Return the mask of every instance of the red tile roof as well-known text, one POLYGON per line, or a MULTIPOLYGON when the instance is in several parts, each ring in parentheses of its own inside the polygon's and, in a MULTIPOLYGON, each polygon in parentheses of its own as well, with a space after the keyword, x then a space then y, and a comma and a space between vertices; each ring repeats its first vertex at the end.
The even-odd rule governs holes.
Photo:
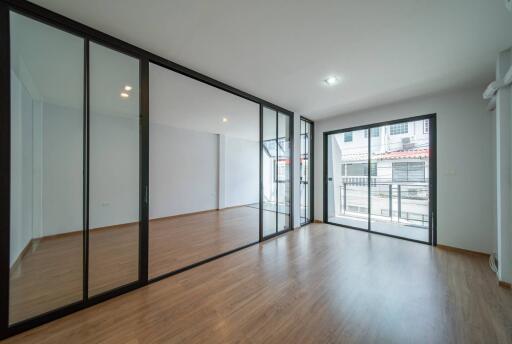
MULTIPOLYGON (((381 153, 372 154, 372 160, 387 160, 410 159, 425 159, 429 157, 429 148, 418 148, 420 149, 407 150, 403 150, 393 151, 381 153)), ((368 157, 367 153, 357 153, 355 154, 342 154, 342 160, 347 161, 367 161, 368 157)))
POLYGON ((377 154, 372 155, 372 159, 384 160, 407 159, 415 159, 428 158, 430 152, 429 148, 420 148, 422 149, 406 150, 394 151, 377 154))

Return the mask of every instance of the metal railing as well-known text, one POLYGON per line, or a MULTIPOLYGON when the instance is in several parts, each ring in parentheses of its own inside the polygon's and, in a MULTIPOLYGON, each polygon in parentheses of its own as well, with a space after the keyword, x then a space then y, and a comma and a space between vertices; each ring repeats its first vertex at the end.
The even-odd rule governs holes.
POLYGON ((373 177, 368 180, 368 177, 344 177, 339 188, 339 212, 344 215, 352 213, 356 213, 364 215, 368 215, 368 183, 370 183, 371 211, 371 215, 375 215, 383 218, 388 218, 390 222, 404 222, 422 227, 428 227, 429 220, 428 211, 429 189, 428 179, 426 178, 420 181, 404 182, 383 181, 373 177))

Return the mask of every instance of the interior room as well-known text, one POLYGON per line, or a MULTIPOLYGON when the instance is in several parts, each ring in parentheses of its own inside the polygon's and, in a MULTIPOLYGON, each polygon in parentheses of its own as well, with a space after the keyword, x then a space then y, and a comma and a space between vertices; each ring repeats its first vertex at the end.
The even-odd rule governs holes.
POLYGON ((296 2, 204 1, 0 0, 0 343, 512 343, 512 184, 512 0, 384 1, 368 3, 353 0, 296 2))

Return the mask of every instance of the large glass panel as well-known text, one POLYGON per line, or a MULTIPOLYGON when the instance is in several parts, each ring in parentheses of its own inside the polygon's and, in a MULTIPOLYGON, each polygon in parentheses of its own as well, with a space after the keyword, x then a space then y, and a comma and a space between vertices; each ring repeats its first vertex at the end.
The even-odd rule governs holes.
POLYGON ((311 203, 310 205, 311 193, 310 175, 311 173, 310 154, 312 125, 310 122, 301 119, 300 124, 300 147, 301 151, 300 160, 300 223, 303 225, 311 222, 311 203))
POLYGON ((368 169, 368 129, 333 134, 329 135, 327 141, 327 195, 328 199, 327 206, 328 222, 354 227, 367 230, 368 228, 368 213, 369 209, 368 200, 368 174, 370 173, 373 179, 375 172, 374 168, 368 169))
POLYGON ((291 163, 290 146, 290 117, 284 114, 278 113, 278 126, 277 149, 277 217, 277 232, 282 231, 290 228, 290 224, 291 204, 290 200, 291 192, 290 167, 291 163))
POLYGON ((267 236, 276 233, 277 223, 277 158, 278 154, 277 135, 277 112, 265 107, 263 109, 263 153, 262 157, 263 171, 262 175, 263 187, 263 236, 267 236))
POLYGON ((153 278, 179 269, 257 241, 259 237, 259 152, 260 146, 259 131, 259 104, 247 100, 156 65, 150 64, 150 103, 149 202, 149 277, 153 278))
POLYGON ((139 60, 97 44, 90 42, 90 92, 89 211, 89 295, 93 296, 138 280, 139 242, 139 124, 140 120, 139 101, 139 60))
POLYGON ((371 146, 371 161, 373 168, 371 188, 371 230, 374 231, 426 242, 429 241, 429 161, 430 145, 428 127, 429 119, 412 121, 374 128, 372 129, 371 146))
POLYGON ((83 39, 20 15, 11 12, 10 17, 11 61, 11 176, 9 325, 83 300, 83 155, 84 43, 83 39))

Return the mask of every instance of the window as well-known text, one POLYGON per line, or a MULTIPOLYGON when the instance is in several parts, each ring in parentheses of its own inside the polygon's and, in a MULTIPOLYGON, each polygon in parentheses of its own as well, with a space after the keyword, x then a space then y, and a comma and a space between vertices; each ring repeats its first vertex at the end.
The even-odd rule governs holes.
POLYGON ((404 134, 408 133, 408 123, 397 123, 399 124, 394 124, 389 126, 390 131, 390 135, 395 135, 404 134))
POLYGON ((427 119, 423 121, 423 133, 425 134, 429 133, 429 120, 427 119))
POLYGON ((396 162, 392 164, 392 178, 394 182, 403 182, 410 181, 423 182, 425 179, 425 162, 396 162))
POLYGON ((282 182, 289 181, 288 174, 289 169, 288 160, 286 159, 279 159, 281 160, 277 160, 277 168, 276 181, 278 182, 282 182))
MULTIPOLYGON (((342 166, 341 170, 342 176, 367 176, 368 174, 368 164, 366 163, 350 163, 348 164, 342 164, 342 166)), ((371 163, 370 169, 371 175, 372 176, 377 176, 377 163, 371 163)))
MULTIPOLYGON (((373 128, 369 129, 371 130, 371 137, 379 137, 380 133, 380 129, 378 126, 377 128, 373 128)), ((364 133, 364 137, 367 138, 368 136, 368 130, 365 130, 364 133)))
POLYGON ((344 135, 344 142, 352 142, 353 138, 353 133, 351 132, 345 132, 344 135))

